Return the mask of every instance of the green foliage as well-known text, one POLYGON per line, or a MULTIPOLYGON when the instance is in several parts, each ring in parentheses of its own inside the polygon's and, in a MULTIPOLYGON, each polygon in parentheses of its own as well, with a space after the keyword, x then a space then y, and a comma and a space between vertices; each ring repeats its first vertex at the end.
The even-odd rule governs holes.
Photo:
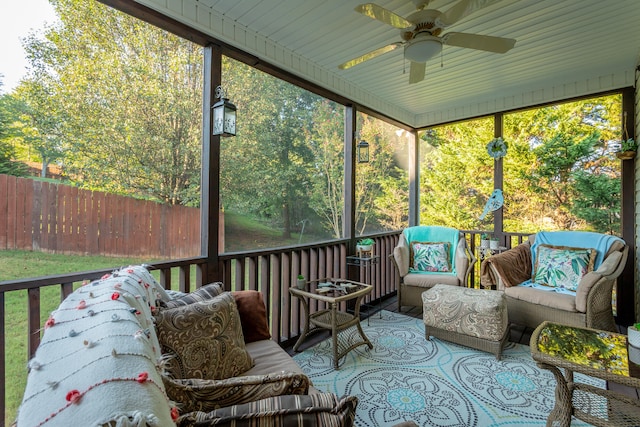
POLYGON ((487 228, 491 215, 486 218, 487 224, 482 224, 478 218, 482 212, 487 199, 493 190, 493 161, 486 152, 486 145, 493 137, 493 121, 489 119, 480 119, 431 129, 421 136, 424 141, 421 154, 420 189, 421 187, 420 216, 421 224, 443 225, 463 229, 478 229, 487 228))
POLYGON ((534 232, 543 229, 587 229, 603 232, 619 233, 620 179, 619 162, 613 156, 614 141, 618 138, 621 124, 620 119, 621 100, 619 95, 614 95, 546 107, 505 115, 504 120, 506 137, 510 142, 510 149, 504 163, 505 229, 512 231, 534 232))
POLYGON ((589 226, 598 231, 614 234, 618 234, 620 229, 621 189, 619 179, 613 178, 606 174, 593 174, 581 170, 573 172, 574 186, 577 195, 574 199, 570 210, 573 215, 584 220, 589 226))
POLYGON ((34 131, 26 143, 36 147, 45 164, 64 152, 64 166, 71 179, 83 187, 162 201, 174 204, 196 205, 198 201, 193 189, 199 187, 200 165, 202 62, 201 48, 187 41, 99 3, 74 0, 57 0, 52 2, 60 20, 60 26, 46 30, 45 40, 29 37, 26 46, 33 72, 16 92, 29 107, 25 114, 31 119, 27 122, 34 131))
POLYGON ((357 242, 358 245, 366 246, 374 244, 374 240, 370 238, 364 238, 366 239, 362 239, 357 242))
POLYGON ((628 151, 637 151, 638 147, 637 143, 634 139, 630 138, 629 139, 623 140, 621 143, 620 150, 621 152, 628 151))
POLYGON ((357 125, 359 130, 360 138, 370 142, 370 162, 356 164, 356 194, 355 217, 357 234, 399 229, 405 227, 408 222, 408 168, 407 163, 408 140, 404 131, 379 119, 360 113, 357 117, 357 125))
MULTIPOLYGON (((621 100, 619 94, 513 113, 504 115, 504 138, 510 146, 507 155, 501 160, 504 173, 503 191, 505 199, 503 210, 505 231, 534 232, 543 229, 588 229, 603 232, 620 233, 620 175, 619 162, 614 157, 615 141, 619 140, 621 100)), ((486 118, 429 129, 421 135, 424 145, 421 149, 421 224, 441 224, 466 229, 488 229, 493 216, 488 214, 485 225, 477 220, 493 188, 494 163, 486 151, 486 145, 493 137, 493 121, 486 118)))
POLYGON ((574 363, 621 375, 628 375, 628 359, 626 355, 627 340, 624 335, 593 331, 556 324, 550 324, 541 331, 538 342, 538 348, 540 352, 565 359, 574 363))
MULTIPOLYGON (((16 150, 13 142, 18 134, 15 125, 17 118, 16 103, 14 97, 4 94, 0 96, 0 173, 17 176, 26 176, 26 167, 23 163, 16 161, 16 150)), ((2 86, 0 80, 0 87, 2 86)))

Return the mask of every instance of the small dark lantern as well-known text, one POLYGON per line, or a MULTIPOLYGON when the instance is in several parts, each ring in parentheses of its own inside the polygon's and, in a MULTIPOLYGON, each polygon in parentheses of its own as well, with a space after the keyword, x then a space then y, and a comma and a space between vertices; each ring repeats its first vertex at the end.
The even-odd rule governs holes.
POLYGON ((225 96, 224 90, 220 85, 216 88, 215 97, 221 99, 212 106, 213 114, 213 135, 220 135, 224 137, 236 136, 236 106, 230 102, 225 96))
POLYGON ((357 153, 358 163, 368 163, 369 161, 369 145, 366 141, 362 140, 358 143, 357 148, 357 153))

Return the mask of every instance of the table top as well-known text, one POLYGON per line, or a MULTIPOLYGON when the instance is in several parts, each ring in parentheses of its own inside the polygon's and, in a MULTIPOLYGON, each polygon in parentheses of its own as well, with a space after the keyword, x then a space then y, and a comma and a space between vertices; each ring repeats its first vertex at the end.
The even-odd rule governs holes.
POLYGON ((339 302, 353 299, 371 292, 372 286, 367 284, 346 279, 328 278, 313 280, 307 282, 304 289, 293 287, 289 288, 289 292, 293 295, 302 297, 306 297, 318 300, 330 302, 339 302))
POLYGON ((640 366, 629 359, 629 354, 640 350, 629 345, 626 335, 588 328, 581 328, 558 324, 547 321, 538 326, 531 336, 530 347, 532 358, 537 361, 604 379, 636 387, 640 387, 640 366))

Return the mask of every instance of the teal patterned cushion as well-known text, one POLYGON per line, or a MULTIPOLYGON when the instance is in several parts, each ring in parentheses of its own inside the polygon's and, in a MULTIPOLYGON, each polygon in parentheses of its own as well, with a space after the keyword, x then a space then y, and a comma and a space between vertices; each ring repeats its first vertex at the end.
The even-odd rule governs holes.
POLYGON ((411 271, 417 271, 440 272, 451 272, 451 264, 449 258, 449 242, 411 242, 411 271))
POLYGON ((540 284, 556 288, 560 288, 575 292, 582 277, 589 272, 593 270, 596 254, 596 250, 592 248, 580 248, 557 246, 543 244, 538 246, 537 251, 533 282, 537 284, 540 284))

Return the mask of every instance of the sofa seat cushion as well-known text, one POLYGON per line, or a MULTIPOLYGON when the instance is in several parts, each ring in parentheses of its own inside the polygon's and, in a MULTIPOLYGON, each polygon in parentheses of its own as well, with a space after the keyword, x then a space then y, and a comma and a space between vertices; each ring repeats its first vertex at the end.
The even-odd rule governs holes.
POLYGON ((170 309, 160 310, 156 318, 156 326, 162 351, 167 360, 166 368, 172 378, 224 379, 239 375, 254 366, 251 358, 246 350, 238 310, 233 296, 229 293, 224 293, 213 298, 170 309))
POLYGON ((404 284, 419 287, 429 288, 438 283, 442 284, 458 286, 459 284, 459 278, 453 273, 430 273, 424 272, 422 273, 408 273, 403 279, 404 284))
POLYGON ((504 289, 505 295, 512 298, 522 300, 531 303, 571 312, 577 312, 576 305, 576 299, 574 295, 560 293, 541 290, 535 288, 524 286, 512 286, 504 289))
POLYGON ((299 366, 287 352, 277 343, 271 340, 263 340, 246 344, 246 349, 254 362, 254 366, 241 375, 262 375, 277 372, 285 372, 304 373, 299 366))
POLYGON ((224 408, 209 412, 192 412, 179 417, 177 423, 178 427, 231 426, 235 427, 288 426, 298 426, 349 427, 354 424, 355 414, 358 400, 354 395, 340 399, 332 393, 319 393, 311 395, 291 395, 269 398, 249 403, 224 408))
POLYGON ((262 375, 242 376, 219 380, 183 379, 174 379, 164 376, 163 380, 168 396, 171 400, 179 403, 181 413, 200 411, 208 412, 223 407, 246 403, 270 397, 285 395, 302 394, 308 394, 310 382, 306 375, 298 373, 286 372, 273 373, 275 374, 262 375))

